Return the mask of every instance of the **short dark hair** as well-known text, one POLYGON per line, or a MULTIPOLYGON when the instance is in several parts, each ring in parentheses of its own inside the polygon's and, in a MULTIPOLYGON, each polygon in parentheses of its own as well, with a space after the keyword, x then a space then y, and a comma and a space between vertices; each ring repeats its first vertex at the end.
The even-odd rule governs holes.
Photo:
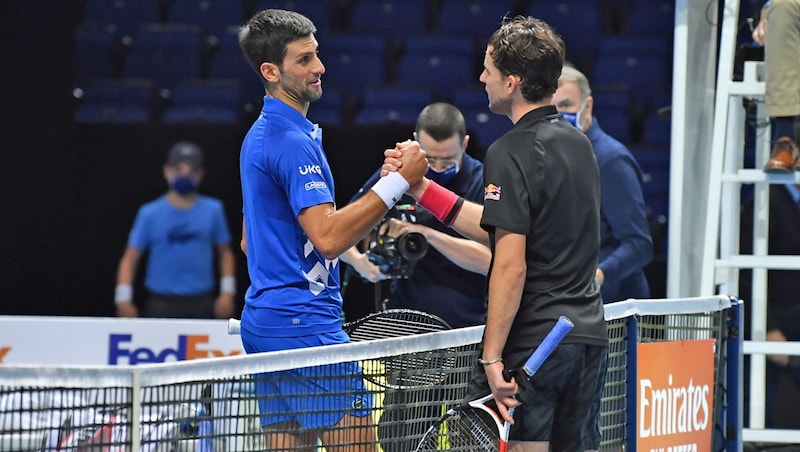
POLYGON ((457 107, 451 104, 443 102, 438 102, 426 106, 420 113, 418 117, 415 129, 418 135, 423 130, 439 143, 457 134, 462 141, 466 135, 466 129, 464 117, 457 107))
POLYGON ((563 40, 545 21, 531 17, 518 16, 506 21, 492 34, 487 44, 491 49, 490 56, 495 66, 505 75, 515 75, 521 78, 521 92, 524 98, 530 102, 539 102, 552 95, 558 87, 558 79, 561 73, 565 57, 565 48, 563 40))
POLYGON ((287 51, 288 44, 296 40, 316 33, 316 27, 310 19, 296 12, 277 9, 269 9, 258 12, 240 29, 238 37, 239 44, 246 58, 266 87, 266 82, 260 74, 261 63, 268 62, 275 64, 280 68, 287 51))

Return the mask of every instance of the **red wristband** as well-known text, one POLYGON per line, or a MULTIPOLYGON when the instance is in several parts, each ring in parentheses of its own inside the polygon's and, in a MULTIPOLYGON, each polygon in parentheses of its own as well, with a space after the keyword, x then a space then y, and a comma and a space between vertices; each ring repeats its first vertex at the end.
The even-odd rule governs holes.
POLYGON ((453 223, 464 201, 460 196, 432 181, 431 181, 417 202, 421 206, 432 213, 435 217, 449 226, 453 223))

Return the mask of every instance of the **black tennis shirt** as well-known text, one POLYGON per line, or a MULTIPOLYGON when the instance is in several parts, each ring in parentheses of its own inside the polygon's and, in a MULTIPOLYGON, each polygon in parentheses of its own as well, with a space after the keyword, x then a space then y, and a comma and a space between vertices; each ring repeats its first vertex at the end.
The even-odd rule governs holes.
POLYGON ((489 147, 484 164, 484 210, 480 225, 489 232, 492 250, 494 254, 496 228, 525 235, 527 272, 520 307, 512 326, 505 350, 528 349, 539 344, 560 315, 567 315, 576 326, 564 339, 563 343, 582 343, 607 347, 608 342, 601 295, 595 280, 600 244, 600 191, 599 172, 591 144, 587 137, 561 117, 553 105, 532 110, 521 118, 512 129, 489 147))

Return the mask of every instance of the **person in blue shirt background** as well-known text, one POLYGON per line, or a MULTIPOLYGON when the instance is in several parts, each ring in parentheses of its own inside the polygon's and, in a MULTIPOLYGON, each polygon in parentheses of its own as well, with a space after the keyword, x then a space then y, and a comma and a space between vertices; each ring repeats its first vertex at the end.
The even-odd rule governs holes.
POLYGON ((650 292, 643 268, 651 261, 653 251, 642 188, 642 171, 632 154, 622 143, 605 133, 592 115, 593 99, 589 82, 583 73, 569 66, 565 66, 559 79, 559 86, 553 97, 553 103, 562 116, 587 135, 592 144, 600 172, 601 194, 601 247, 596 277, 601 286, 601 292, 604 303, 634 298, 650 298, 650 292))
POLYGON ((234 314, 234 295, 236 290, 235 261, 230 245, 231 240, 222 202, 216 199, 198 194, 197 189, 204 175, 202 150, 194 143, 183 141, 175 144, 170 148, 163 172, 169 187, 168 192, 140 208, 129 236, 128 244, 119 263, 115 299, 118 317, 139 317, 139 310, 133 302, 133 283, 138 263, 143 253, 148 252, 145 286, 149 293, 143 309, 143 317, 195 318, 228 318, 234 314), (216 291, 214 261, 216 253, 220 278, 218 296, 216 291))

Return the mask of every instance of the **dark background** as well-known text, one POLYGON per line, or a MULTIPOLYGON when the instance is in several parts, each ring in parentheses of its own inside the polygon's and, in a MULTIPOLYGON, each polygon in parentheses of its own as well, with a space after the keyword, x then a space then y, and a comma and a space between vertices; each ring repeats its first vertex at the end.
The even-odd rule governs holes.
MULTIPOLYGON (((239 308, 248 283, 244 259, 237 246, 241 235, 241 196, 238 173, 239 144, 254 117, 244 117, 239 124, 186 126, 142 125, 113 126, 72 124, 72 64, 73 28, 80 14, 79 0, 8 0, 0 2, 0 96, 2 133, 0 175, 0 238, 0 314, 109 316, 114 314, 113 296, 117 265, 138 207, 166 191, 161 169, 168 147, 179 138, 197 142, 206 152, 207 174, 200 191, 223 200, 238 260, 239 308)), ((342 206, 382 161, 382 150, 411 136, 410 126, 324 128, 325 145, 335 178, 337 203, 342 206)), ((352 277, 345 296, 347 317, 354 318, 373 309, 373 286, 352 277)), ((663 296, 665 264, 661 255, 647 268, 654 297, 663 296)), ((484 151, 476 136, 468 152, 481 159, 484 151)), ((136 293, 143 295, 140 277, 136 293)))

